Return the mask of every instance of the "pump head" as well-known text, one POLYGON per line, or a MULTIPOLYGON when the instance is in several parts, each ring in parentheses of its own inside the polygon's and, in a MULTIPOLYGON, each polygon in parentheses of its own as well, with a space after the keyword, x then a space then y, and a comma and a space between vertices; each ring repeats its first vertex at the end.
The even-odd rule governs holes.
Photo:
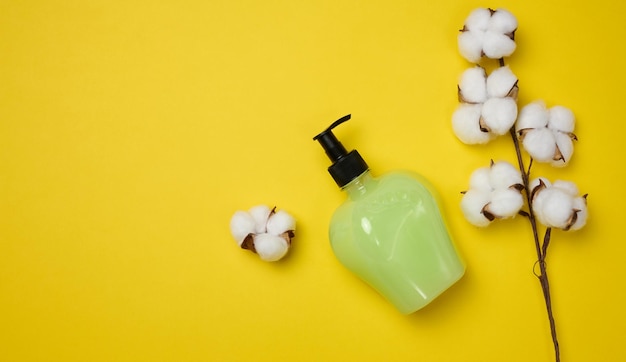
POLYGON ((367 164, 356 150, 347 152, 345 148, 332 132, 334 128, 350 119, 352 115, 348 114, 334 122, 325 130, 313 138, 314 141, 318 141, 324 149, 328 157, 334 163, 327 169, 339 187, 343 187, 351 181, 369 169, 367 164))

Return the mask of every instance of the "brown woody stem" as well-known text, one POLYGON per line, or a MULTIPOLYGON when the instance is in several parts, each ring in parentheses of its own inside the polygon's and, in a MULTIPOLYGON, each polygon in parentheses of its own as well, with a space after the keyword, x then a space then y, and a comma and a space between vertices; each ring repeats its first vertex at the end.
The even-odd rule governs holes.
POLYGON ((531 193, 529 187, 530 171, 532 164, 532 157, 528 169, 525 169, 518 138, 513 126, 510 132, 515 147, 518 164, 522 177, 526 199, 528 206, 528 219, 531 225, 540 271, 538 276, 542 290, 546 305, 551 332, 552 340, 554 345, 556 362, 560 362, 560 353, 556 330, 556 325, 553 314, 548 277, 546 266, 546 257, 551 235, 551 228, 547 228, 546 232, 544 236, 543 243, 540 243, 537 222, 532 207, 531 193))

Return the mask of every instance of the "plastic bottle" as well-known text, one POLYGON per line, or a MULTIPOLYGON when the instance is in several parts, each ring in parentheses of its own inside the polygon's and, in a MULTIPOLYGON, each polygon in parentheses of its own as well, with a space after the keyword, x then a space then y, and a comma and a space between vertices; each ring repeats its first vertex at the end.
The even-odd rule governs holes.
POLYGON ((441 214, 434 190, 424 178, 416 174, 407 172, 391 172, 378 177, 372 176, 366 163, 356 150, 348 152, 331 131, 338 125, 350 119, 348 115, 338 120, 312 139, 320 143, 333 164, 327 169, 340 188, 347 193, 348 198, 334 213, 330 223, 329 236, 333 251, 341 263, 382 295, 404 314, 409 314, 425 306, 461 278, 465 271, 465 266, 456 249, 441 214))

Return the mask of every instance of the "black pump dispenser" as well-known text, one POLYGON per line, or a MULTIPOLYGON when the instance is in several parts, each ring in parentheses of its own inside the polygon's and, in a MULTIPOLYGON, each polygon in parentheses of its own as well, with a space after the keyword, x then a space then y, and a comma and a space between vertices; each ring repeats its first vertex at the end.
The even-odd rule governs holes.
POLYGON ((329 172, 339 187, 343 188, 346 185, 351 181, 369 169, 367 164, 356 150, 348 152, 332 132, 335 127, 345 122, 351 118, 350 113, 334 122, 325 130, 313 138, 314 141, 318 141, 324 149, 327 155, 333 163, 328 169, 329 172))

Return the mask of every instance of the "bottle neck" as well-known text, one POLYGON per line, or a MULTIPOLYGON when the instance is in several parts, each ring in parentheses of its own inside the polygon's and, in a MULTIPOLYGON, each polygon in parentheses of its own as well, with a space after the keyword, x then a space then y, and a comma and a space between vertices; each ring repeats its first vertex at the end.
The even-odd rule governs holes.
POLYGON ((376 185, 376 179, 372 177, 372 176, 369 170, 367 170, 351 181, 345 186, 341 189, 348 194, 349 198, 353 200, 356 200, 364 196, 367 192, 372 190, 376 185))

